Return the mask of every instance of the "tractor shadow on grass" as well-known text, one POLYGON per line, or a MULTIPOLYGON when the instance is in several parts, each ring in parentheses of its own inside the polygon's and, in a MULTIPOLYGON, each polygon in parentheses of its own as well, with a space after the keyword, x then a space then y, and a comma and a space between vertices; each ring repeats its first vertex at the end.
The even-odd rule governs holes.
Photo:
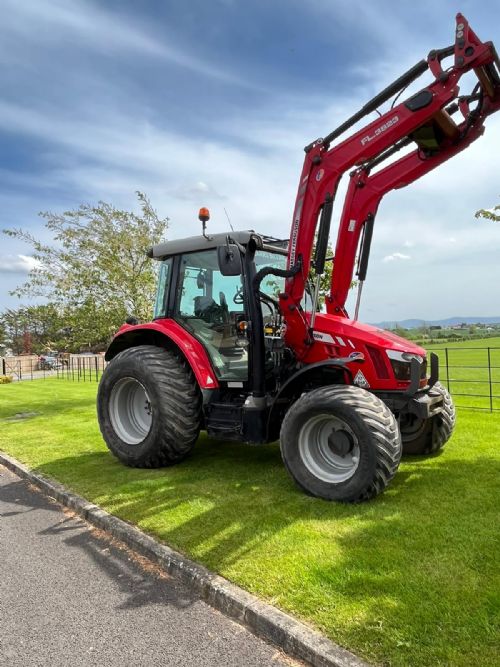
POLYGON ((126 469, 107 452, 86 453, 60 459, 37 470, 55 478, 124 519, 134 523, 163 542, 290 611, 301 614, 345 645, 362 647, 366 656, 380 659, 380 645, 389 653, 397 641, 402 664, 412 664, 415 650, 430 651, 422 664, 455 664, 460 650, 467 656, 465 638, 474 634, 478 644, 488 641, 486 626, 488 579, 491 575, 497 502, 493 489, 500 469, 498 459, 469 453, 459 456, 451 449, 433 457, 407 457, 386 492, 369 503, 354 505, 327 502, 307 496, 296 488, 284 469, 277 444, 254 447, 212 441, 202 436, 191 457, 179 466, 155 470, 126 469), (334 620, 338 608, 349 608, 354 617, 341 628, 334 620))
POLYGON ((477 489, 471 482, 471 465, 475 476, 492 480, 500 463, 487 457, 476 458, 471 462, 450 459, 445 453, 427 457, 407 457, 385 493, 368 503, 353 505, 326 502, 306 495, 296 488, 284 469, 277 444, 253 447, 210 440, 202 436, 191 457, 175 467, 152 470, 126 468, 106 452, 93 452, 57 460, 50 464, 39 466, 37 470, 66 484, 72 489, 159 538, 171 546, 202 560, 215 569, 222 569, 241 559, 274 536, 297 523, 320 522, 368 522, 376 528, 387 524, 421 528, 429 520, 438 521, 442 512, 447 520, 455 509, 464 516, 478 504, 477 489))

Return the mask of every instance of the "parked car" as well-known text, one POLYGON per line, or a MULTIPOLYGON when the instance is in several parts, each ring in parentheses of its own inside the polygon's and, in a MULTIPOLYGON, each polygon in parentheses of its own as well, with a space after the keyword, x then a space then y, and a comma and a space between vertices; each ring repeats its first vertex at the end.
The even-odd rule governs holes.
POLYGON ((39 355, 38 360, 38 366, 40 370, 56 370, 62 368, 63 364, 58 352, 46 352, 39 355))

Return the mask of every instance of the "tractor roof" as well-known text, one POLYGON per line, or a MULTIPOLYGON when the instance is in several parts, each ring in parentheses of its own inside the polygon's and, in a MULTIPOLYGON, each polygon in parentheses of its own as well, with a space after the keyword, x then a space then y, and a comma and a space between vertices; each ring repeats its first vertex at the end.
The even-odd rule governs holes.
POLYGON ((287 242, 265 235, 258 234, 252 230, 247 230, 243 231, 230 231, 222 233, 210 234, 206 237, 202 235, 169 241, 155 245, 147 252, 148 256, 154 259, 161 260, 167 257, 180 254, 216 248, 226 244, 228 235, 231 241, 232 240, 242 245, 246 245, 252 236, 259 238, 268 246, 274 245, 282 249, 287 242))

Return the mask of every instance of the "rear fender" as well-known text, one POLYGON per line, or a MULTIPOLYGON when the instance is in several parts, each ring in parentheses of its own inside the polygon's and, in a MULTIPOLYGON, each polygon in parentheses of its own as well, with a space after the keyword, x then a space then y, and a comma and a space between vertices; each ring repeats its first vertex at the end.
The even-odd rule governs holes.
POLYGON ((216 376, 206 352, 201 343, 173 320, 162 319, 150 323, 135 325, 125 325, 121 327, 108 348, 104 358, 109 361, 123 350, 140 345, 155 345, 159 347, 174 348, 180 352, 190 366, 201 389, 216 389, 219 385, 216 376))

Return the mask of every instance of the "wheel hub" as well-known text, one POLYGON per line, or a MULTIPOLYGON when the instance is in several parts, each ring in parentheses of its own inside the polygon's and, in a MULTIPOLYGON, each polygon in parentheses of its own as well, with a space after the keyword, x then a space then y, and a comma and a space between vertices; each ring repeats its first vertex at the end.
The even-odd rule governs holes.
POLYGON ((151 402, 144 386, 137 379, 130 377, 126 377, 118 381, 112 388, 109 399, 109 414, 113 428, 120 439, 130 445, 140 444, 147 436, 151 428, 153 418, 151 402))
POLYGON ((332 415, 320 414, 312 417, 304 423, 300 431, 298 441, 300 456, 305 467, 317 478, 328 483, 335 484, 347 481, 353 476, 359 465, 360 450, 357 438, 350 426, 341 419, 332 415))
POLYGON ((332 432, 328 438, 328 444, 332 453, 339 456, 344 457, 351 452, 354 446, 354 440, 350 433, 344 430, 332 430, 332 432))

